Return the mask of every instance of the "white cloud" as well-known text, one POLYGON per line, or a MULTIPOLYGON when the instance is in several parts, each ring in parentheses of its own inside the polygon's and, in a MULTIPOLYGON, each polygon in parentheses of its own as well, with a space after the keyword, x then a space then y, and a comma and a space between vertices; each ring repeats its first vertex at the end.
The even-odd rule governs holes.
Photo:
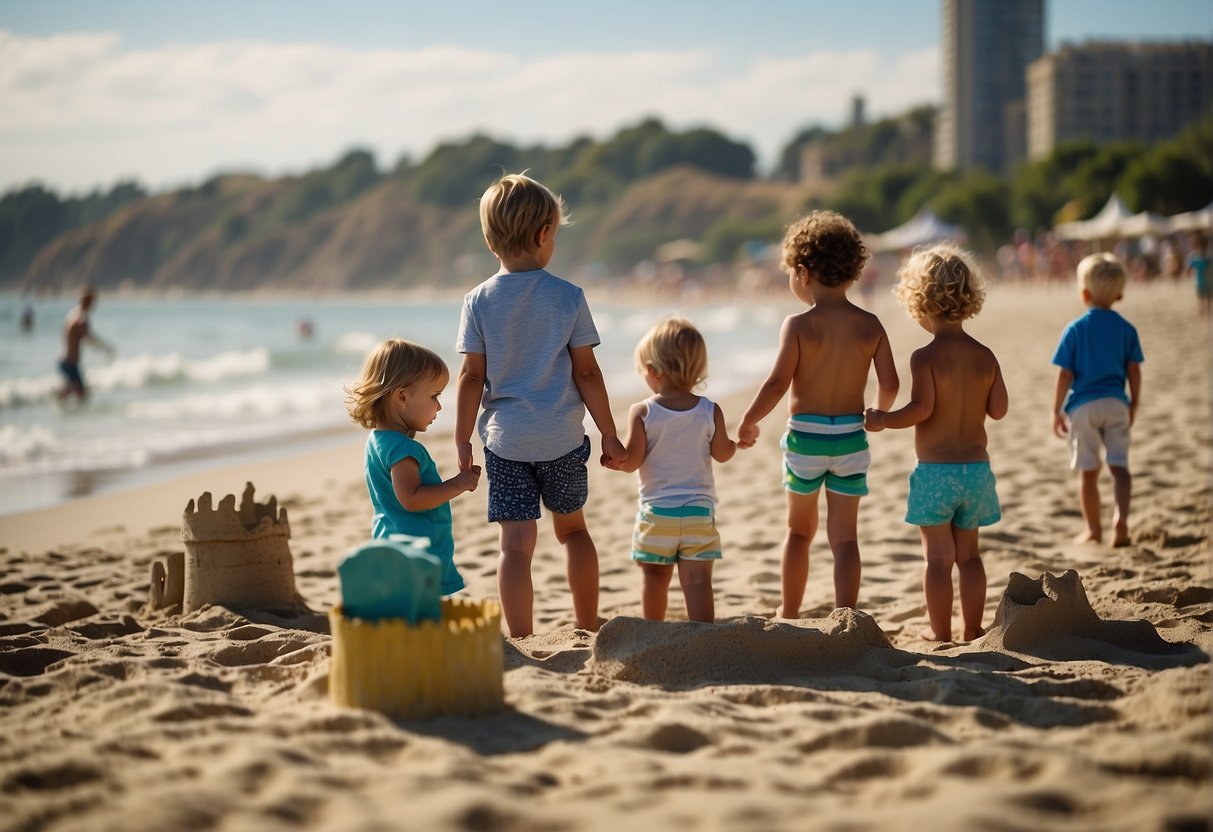
POLYGON ((37 178, 59 187, 81 188, 131 175, 154 187, 197 180, 215 171, 241 167, 276 173, 328 161, 353 145, 371 147, 386 166, 404 152, 420 157, 437 142, 482 130, 512 141, 558 143, 584 132, 601 137, 646 115, 659 115, 675 128, 705 123, 751 145, 768 162, 800 127, 815 122, 838 124, 857 91, 867 96, 871 114, 888 114, 937 97, 938 59, 934 49, 891 58, 870 50, 811 53, 790 58, 756 57, 737 69, 711 50, 541 53, 526 59, 505 52, 454 46, 409 50, 361 50, 319 43, 282 43, 248 40, 139 49, 124 48, 116 35, 92 32, 31 39, 0 30, 0 188, 37 178))

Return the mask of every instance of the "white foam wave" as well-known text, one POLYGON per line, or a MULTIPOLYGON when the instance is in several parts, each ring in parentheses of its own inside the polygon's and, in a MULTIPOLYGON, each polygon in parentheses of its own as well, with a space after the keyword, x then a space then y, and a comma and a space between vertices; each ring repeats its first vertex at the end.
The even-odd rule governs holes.
POLYGON ((214 418, 224 420, 252 417, 260 418, 290 416, 321 411, 344 416, 344 396, 340 379, 324 379, 299 383, 274 385, 260 384, 221 392, 193 394, 166 399, 152 399, 135 401, 127 405, 125 412, 130 419, 155 421, 214 418))
POLYGON ((334 345, 334 350, 338 353, 346 354, 351 353, 365 355, 381 340, 372 333, 361 331, 347 333, 338 338, 334 345))
MULTIPOLYGON (((269 371, 271 364, 271 352, 263 346, 244 351, 228 351, 200 359, 189 359, 176 352, 163 355, 144 354, 120 358, 108 364, 85 369, 86 382, 93 391, 104 392, 135 390, 152 386, 179 382, 210 383, 226 379, 262 375, 269 371)), ((54 398, 64 381, 55 374, 36 377, 16 377, 0 380, 0 409, 47 402, 54 398)))
POLYGON ((10 465, 31 460, 55 451, 60 443, 51 431, 40 425, 9 425, 0 426, 0 462, 6 465, 10 465))

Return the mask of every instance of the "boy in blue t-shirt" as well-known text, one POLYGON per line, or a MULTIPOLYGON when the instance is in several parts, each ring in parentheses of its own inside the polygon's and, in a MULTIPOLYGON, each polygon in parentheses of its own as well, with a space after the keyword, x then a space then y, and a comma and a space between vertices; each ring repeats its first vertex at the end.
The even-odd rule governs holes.
POLYGON ((557 232, 566 219, 562 200, 538 182, 522 174, 507 174, 490 186, 480 200, 480 217, 485 243, 501 265, 498 272, 465 295, 456 347, 464 356, 458 384, 455 441, 461 471, 473 469, 471 435, 477 419, 489 483, 488 520, 500 524, 498 586, 504 619, 512 638, 532 634, 533 586, 530 572, 541 502, 552 514, 555 537, 566 547, 568 579, 578 628, 598 630, 598 558, 582 510, 588 496, 587 469, 591 446, 582 426, 587 409, 601 433, 602 459, 607 463, 623 460, 628 455, 618 437, 602 375, 592 350, 600 341, 582 289, 546 271, 554 252, 557 232))
POLYGON ((1127 275, 1118 258, 1106 252, 1089 255, 1078 264, 1077 277, 1083 302, 1089 307, 1087 312, 1067 325, 1051 362, 1059 368, 1053 411, 1053 431, 1058 437, 1070 434, 1071 468, 1080 471, 1080 508, 1088 529, 1075 539, 1079 542, 1102 542, 1101 505, 1098 483, 1101 444, 1113 479, 1115 509, 1113 546, 1127 546, 1130 542, 1128 522, 1132 481, 1128 466, 1129 435, 1140 401, 1142 350, 1137 330, 1110 307, 1122 298, 1127 275))

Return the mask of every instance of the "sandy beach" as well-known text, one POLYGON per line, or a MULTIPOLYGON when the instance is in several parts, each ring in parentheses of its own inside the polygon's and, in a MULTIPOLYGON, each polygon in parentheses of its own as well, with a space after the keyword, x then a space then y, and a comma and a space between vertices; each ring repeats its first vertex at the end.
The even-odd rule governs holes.
MULTIPOLYGON (((667 623, 640 619, 639 571, 628 558, 635 503, 635 477, 593 468, 587 512, 601 564, 600 632, 574 630, 562 552, 544 519, 534 563, 537 635, 505 642, 505 710, 489 716, 396 722, 374 712, 337 708, 328 702, 329 610, 340 598, 336 565, 370 528, 359 435, 343 446, 287 459, 204 472, 170 483, 0 519, 0 830, 498 830, 735 829, 1128 830, 1209 829, 1213 813, 1213 760, 1209 653, 1213 648, 1213 575, 1210 544, 1210 336, 1186 284, 1130 285, 1118 309, 1139 328, 1145 352, 1143 400, 1133 434, 1132 546, 1072 544, 1082 524, 1065 444, 1049 432, 1055 370, 1048 363, 1062 326, 1082 311, 1073 287, 995 287, 969 330, 996 351, 1010 390, 1011 413, 990 427, 990 448, 1004 519, 981 535, 989 586, 985 636, 969 644, 923 642, 922 556, 917 530, 902 522, 914 444, 911 430, 872 435, 871 493, 859 509, 863 573, 859 611, 833 610, 831 559, 822 533, 814 543, 802 619, 775 620, 785 510, 778 445, 784 407, 764 420, 759 445, 716 469, 725 557, 715 569, 716 625, 689 623, 675 581, 667 623), (188 614, 148 606, 150 564, 163 553, 182 551, 181 514, 190 498, 241 492, 247 480, 289 509, 296 580, 309 611, 290 615, 210 606, 188 614)), ((456 558, 474 599, 496 597, 496 527, 485 523, 485 485, 454 503, 456 558)), ((882 291, 877 309, 890 335, 907 396, 909 354, 929 337, 882 291)), ((455 470, 449 436, 426 439, 442 471, 455 470)), ((732 432, 750 392, 721 401, 732 432)))

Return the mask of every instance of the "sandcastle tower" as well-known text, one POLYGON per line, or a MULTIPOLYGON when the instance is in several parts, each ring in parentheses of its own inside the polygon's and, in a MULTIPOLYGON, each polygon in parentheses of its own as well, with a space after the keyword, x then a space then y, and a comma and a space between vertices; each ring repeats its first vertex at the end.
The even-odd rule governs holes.
POLYGON ((255 503, 253 483, 247 483, 238 510, 233 495, 228 495, 213 509, 211 492, 202 493, 197 504, 190 500, 183 514, 182 538, 185 544, 184 575, 180 599, 173 597, 176 583, 171 564, 163 564, 159 577, 153 564, 152 602, 155 606, 158 589, 162 603, 182 602, 182 612, 188 613, 210 603, 235 608, 277 608, 297 606, 301 601, 296 590, 293 561, 288 542, 290 532, 286 509, 279 509, 273 496, 265 503, 255 503))

